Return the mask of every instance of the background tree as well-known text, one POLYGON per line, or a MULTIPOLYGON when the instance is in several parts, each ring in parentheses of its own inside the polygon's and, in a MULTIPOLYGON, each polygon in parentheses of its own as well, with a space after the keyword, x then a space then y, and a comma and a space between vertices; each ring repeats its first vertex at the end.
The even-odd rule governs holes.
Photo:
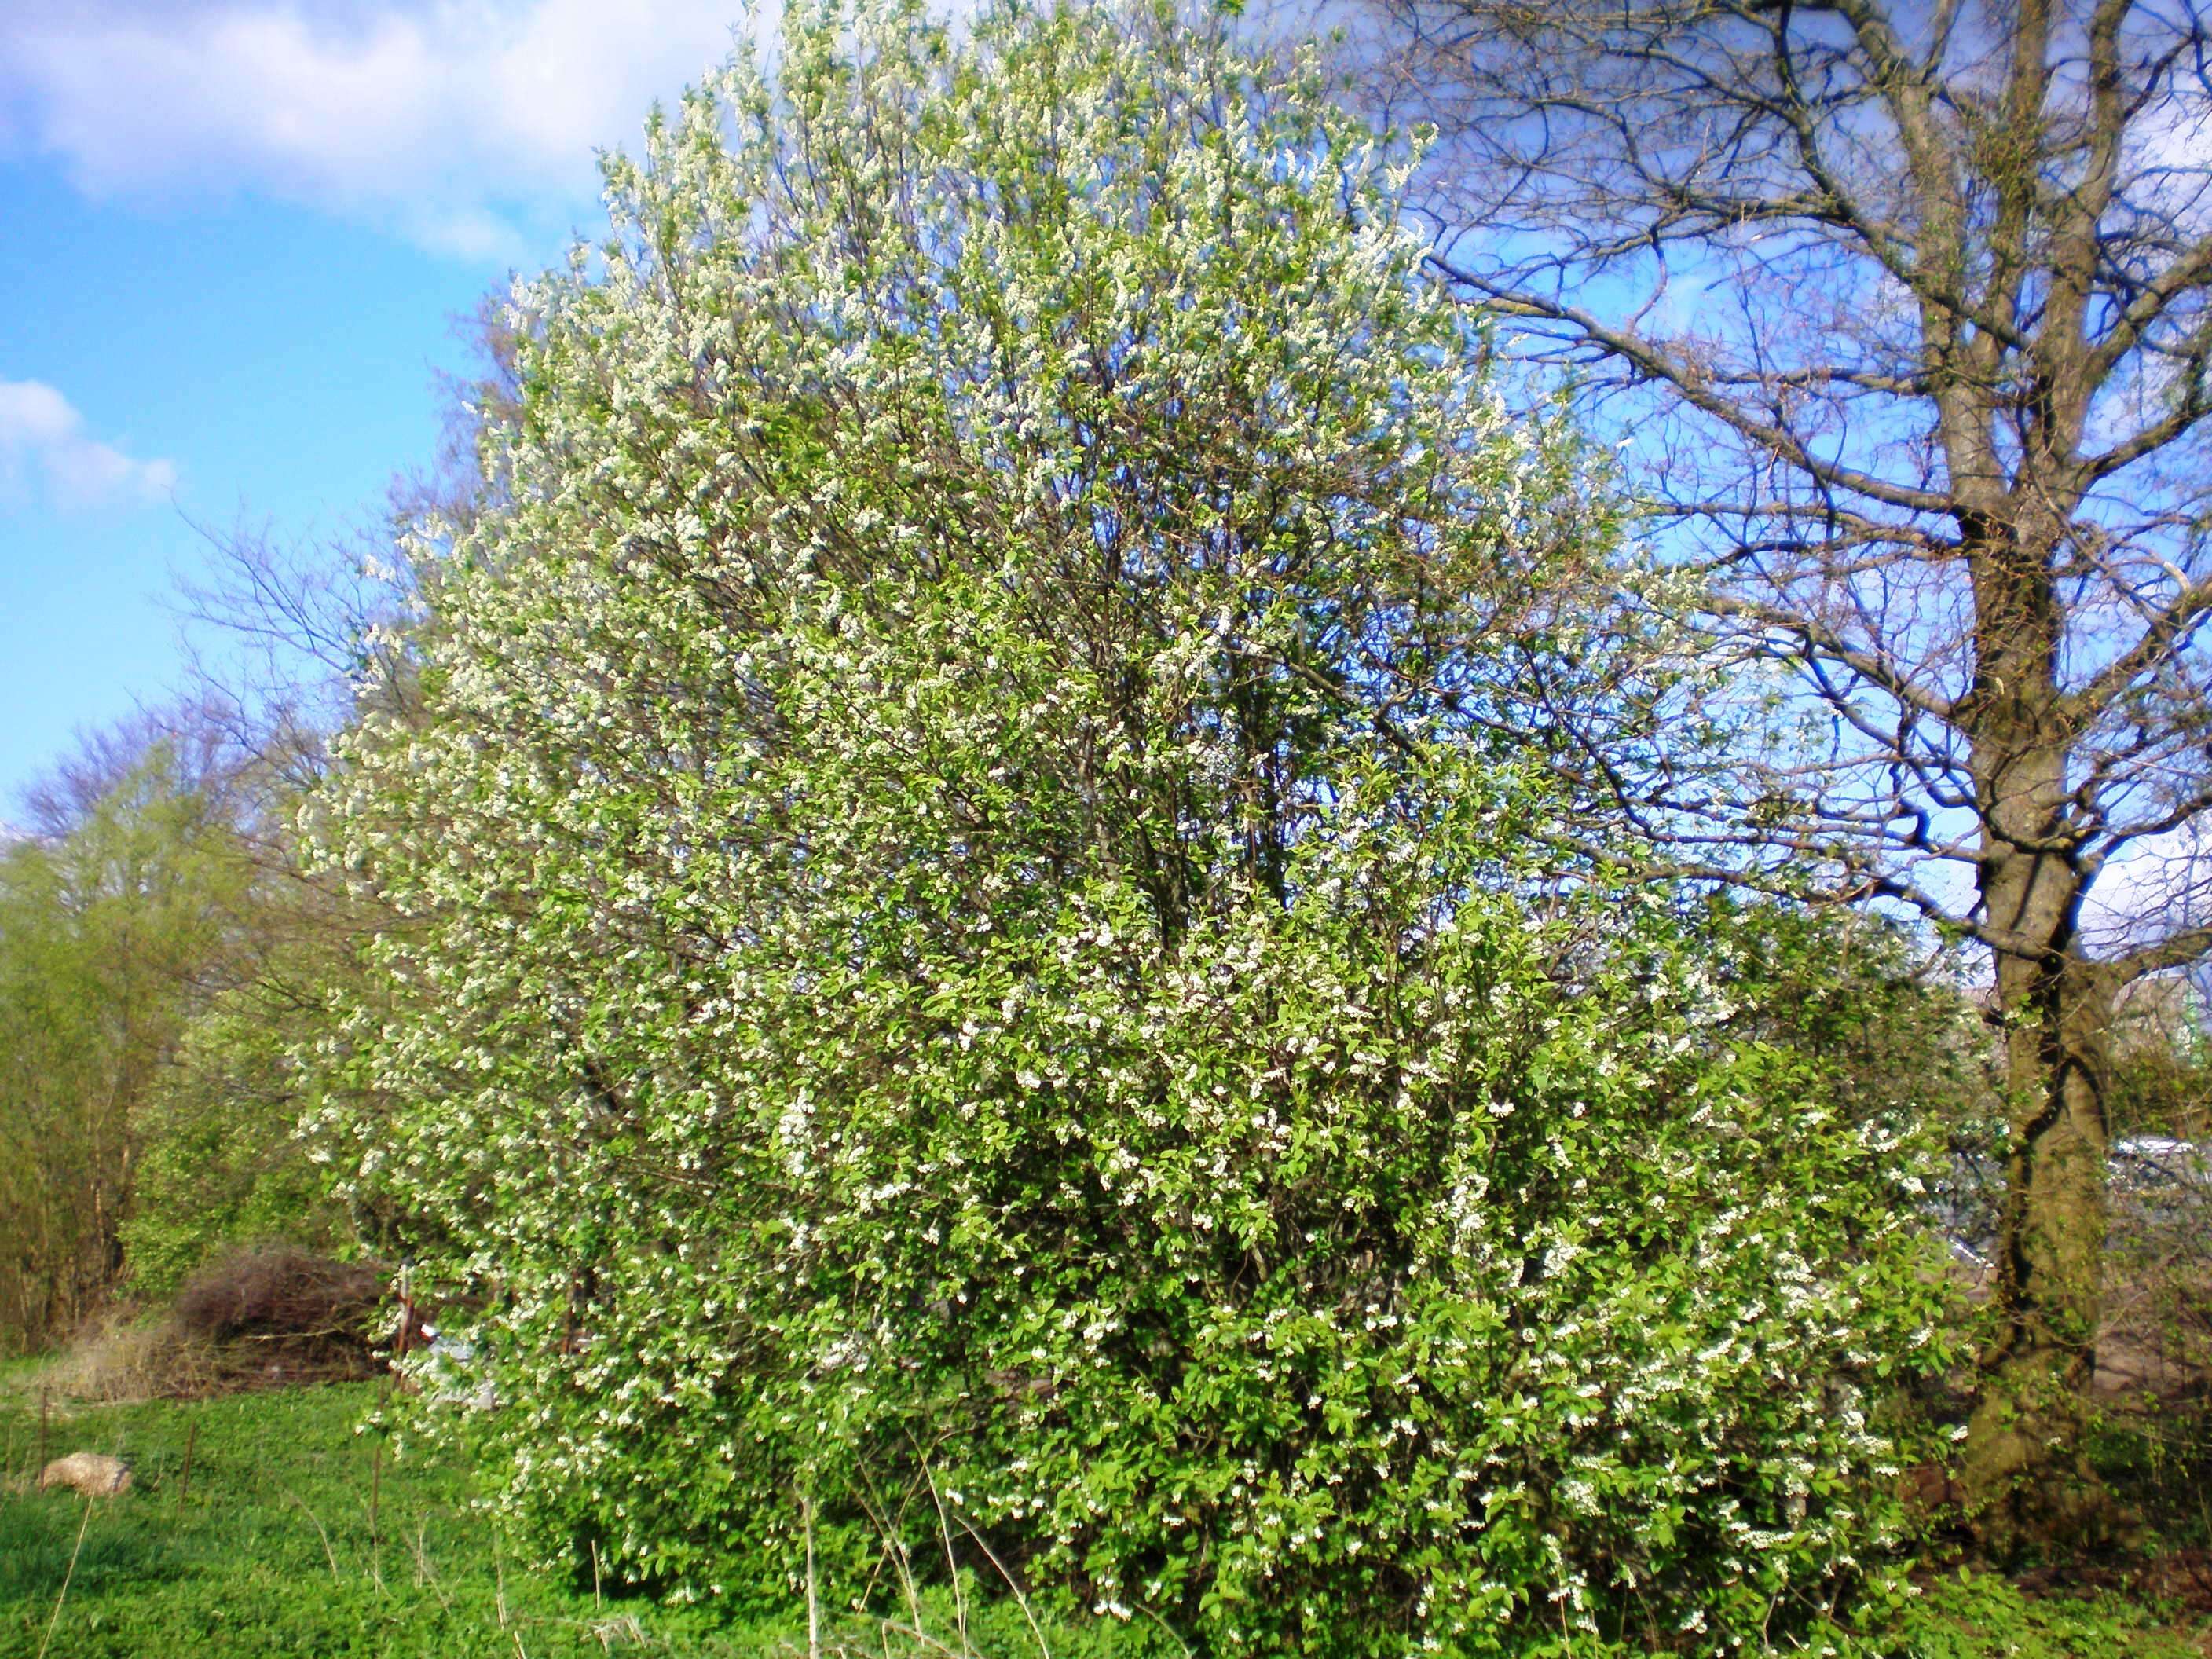
POLYGON ((209 745, 185 743, 149 726, 95 740, 31 797, 37 832, 0 856, 0 1341, 33 1350, 67 1333, 108 1294, 124 1271, 124 1232, 145 1137, 144 1110, 198 999, 200 982, 237 927, 246 874, 229 842, 216 757, 209 745))
MULTIPOLYGON (((2203 628, 2211 612, 2212 78, 2199 0, 1392 0, 1376 97, 1395 117, 1436 121, 1447 137, 1431 165, 1440 269, 1462 293, 1517 319, 1522 343, 1630 437, 1626 472, 1668 577, 1701 579, 1685 616, 1690 668, 1664 688, 1583 705, 1582 740, 1558 750, 1589 799, 1617 804, 1685 870, 1826 897, 1892 901, 1988 951, 2010 1103, 1996 1334, 1968 1447, 1969 1471, 2001 1528, 2068 1510, 2099 1326, 2106 1145, 2107 1028, 2119 988, 2200 957, 2212 934, 2166 921, 2202 864, 2176 859, 2166 892, 2145 876, 2211 803, 2203 628), (2090 892, 2116 861, 2129 860, 2134 929, 2093 938, 2090 892), (1745 669, 1778 671, 1764 702, 1747 694, 1745 669)), ((1676 608, 1686 580, 1645 586, 1654 608, 1676 608)))
POLYGON ((301 1247, 349 1243, 348 1226, 295 1133, 304 1104, 288 1049, 322 1021, 326 987, 350 964, 359 919, 295 867, 290 817, 304 767, 297 723, 251 728, 236 703, 211 693, 94 736, 25 798, 33 832, 0 853, 0 1342, 34 1351, 65 1336, 115 1291, 158 1296, 225 1247, 278 1238, 301 1247), (258 749, 241 748, 240 731, 253 730, 258 749))

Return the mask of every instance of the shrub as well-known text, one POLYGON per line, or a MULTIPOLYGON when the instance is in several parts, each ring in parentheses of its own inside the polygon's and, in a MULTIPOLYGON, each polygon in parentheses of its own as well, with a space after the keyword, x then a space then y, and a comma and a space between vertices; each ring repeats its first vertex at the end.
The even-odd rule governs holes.
POLYGON ((328 1200, 325 1172, 309 1160, 296 1134, 301 1111, 295 1075, 282 1061, 288 1042, 307 1021, 295 1008, 272 1009, 264 993, 276 976, 267 973, 257 986, 229 991, 186 1027, 138 1115, 143 1147, 135 1169, 132 1209, 119 1228, 130 1291, 139 1299, 159 1302, 174 1296, 195 1274, 260 1240, 281 1238, 318 1251, 337 1249, 349 1241, 345 1218, 328 1200))
POLYGON ((170 1322, 185 1339, 204 1345, 218 1358, 214 1370, 221 1376, 270 1372, 295 1382, 309 1374, 357 1375, 371 1368, 384 1320, 383 1275, 370 1263, 339 1261, 280 1243, 240 1248, 204 1265, 182 1285, 169 1312, 170 1322))
POLYGON ((216 1340, 252 1336, 362 1341, 376 1316, 381 1302, 381 1279, 374 1267, 315 1256, 289 1247, 273 1245, 240 1250, 204 1267, 182 1287, 174 1303, 173 1316, 185 1331, 216 1340))
POLYGON ((1485 735, 1529 653, 1604 671, 1573 586, 1602 574, 1606 528, 1571 432, 1505 412, 1477 327, 1425 285, 1394 192, 1403 158, 1331 110, 1311 70, 1243 63, 1202 31, 1142 10, 990 11, 961 44, 898 8, 793 15, 773 87, 742 62, 611 171, 614 240, 520 295, 521 401, 488 440, 501 500, 427 568, 416 716, 355 733, 313 828, 401 920, 321 1066, 391 1109, 320 1123, 356 1198, 420 1216, 427 1270, 484 1302, 474 1334, 508 1407, 471 1419, 545 1543, 687 1594, 787 1594, 809 1553, 839 1595, 865 1600, 969 1529, 1013 1575, 1184 1629, 1212 1650, 1351 1654, 1524 1646, 1567 1626, 1704 1646, 1813 1605, 1882 1526, 1884 1374, 1933 1362, 1936 1297, 1911 1200, 1916 1159, 1890 1126, 1833 1112, 1817 1060, 1720 1028, 1765 983, 1754 961, 1717 978, 1668 894, 1532 862, 1533 835, 1577 812, 1485 735))
POLYGON ((106 1402, 198 1396, 262 1385, 362 1376, 375 1369, 377 1340, 384 1322, 381 1276, 372 1265, 342 1262, 278 1243, 234 1249, 201 1266, 167 1306, 151 1310, 116 1305, 84 1326, 40 1375, 41 1382, 65 1398, 106 1402))

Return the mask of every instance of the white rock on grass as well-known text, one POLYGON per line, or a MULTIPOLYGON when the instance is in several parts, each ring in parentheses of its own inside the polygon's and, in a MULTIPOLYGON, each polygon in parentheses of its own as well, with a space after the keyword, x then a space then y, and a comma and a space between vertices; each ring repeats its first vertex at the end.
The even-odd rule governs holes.
POLYGON ((88 1452, 76 1452, 49 1462, 40 1475, 38 1486, 42 1490, 55 1486, 67 1486, 88 1497, 113 1497, 128 1491, 133 1482, 130 1468, 118 1458, 88 1452))

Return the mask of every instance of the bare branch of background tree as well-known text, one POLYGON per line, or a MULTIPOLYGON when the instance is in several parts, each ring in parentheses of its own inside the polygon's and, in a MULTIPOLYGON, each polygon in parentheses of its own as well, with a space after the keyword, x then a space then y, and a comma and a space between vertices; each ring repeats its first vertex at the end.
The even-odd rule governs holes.
POLYGON ((2163 891, 2130 881, 2130 914, 2112 939, 2093 937, 2092 888, 2120 861, 2136 874, 2212 804, 2204 621, 2212 606, 2212 33, 2197 0, 1372 0, 1361 84, 1384 119, 1438 130, 1426 168, 1440 276, 1504 319, 1527 361, 1577 398, 1595 431, 1629 434, 1622 473, 1653 574, 1623 603, 1665 612, 1698 666, 1637 707, 1583 703, 1587 738, 1555 752, 1592 792, 1617 799, 1682 870, 1765 889, 1899 903, 1987 948, 2014 1105, 1996 1292, 2003 1315, 1970 1443, 1970 1472, 1996 1529, 2058 1523, 2079 1509, 2079 1433, 2095 1357, 2105 1210, 2106 1031, 2126 981, 2202 958, 2203 862, 2170 859, 2163 891), (1746 687, 1750 670, 1784 676, 1762 701, 1746 687))

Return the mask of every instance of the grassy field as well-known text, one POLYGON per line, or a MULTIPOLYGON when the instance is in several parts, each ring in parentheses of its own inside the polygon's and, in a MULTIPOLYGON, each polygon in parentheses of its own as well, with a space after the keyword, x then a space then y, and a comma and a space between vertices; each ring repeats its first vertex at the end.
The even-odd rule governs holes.
MULTIPOLYGON (((484 1517, 471 1510, 465 1471, 383 1459, 353 1426, 374 1399, 373 1384, 234 1395, 198 1402, 57 1409, 41 1439, 36 1395, 21 1370, 0 1380, 0 1659, 261 1659, 264 1656, 537 1659, 629 1653, 718 1659, 806 1652, 804 1607, 764 1623, 733 1625, 711 1610, 614 1601, 520 1567, 484 1517), (125 1455, 135 1468, 134 1491, 98 1502, 30 1489, 39 1457, 81 1449, 125 1455)), ((2199 1658, 2212 1652, 2212 1632, 2151 1604, 2110 1595, 2027 1597, 2000 1578, 1942 1575, 1885 1618, 1879 1634, 1833 1639, 1835 1653, 1937 1659, 2199 1658)), ((972 1654, 992 1659, 1103 1659, 1160 1645, 1120 1627, 1044 1620, 1039 1633, 1011 1602, 972 1599, 964 1642, 948 1607, 929 1611, 922 1638, 874 1626, 827 1632, 823 1650, 909 1659, 972 1654)))
MULTIPOLYGON (((125 1455, 134 1468, 134 1490, 110 1501, 29 1489, 40 1452, 38 1404, 19 1375, 0 1416, 0 1659, 203 1659, 283 1656, 540 1659, 631 1652, 726 1659, 805 1651, 805 1608, 768 1622, 734 1626, 710 1610, 610 1600, 520 1566, 485 1517, 471 1510, 464 1472, 384 1458, 353 1427, 374 1399, 374 1384, 228 1395, 200 1402, 58 1409, 45 1435, 48 1456, 84 1449, 125 1455)), ((925 1608, 926 1640, 872 1626, 828 1632, 824 1646, 882 1653, 960 1652, 1016 1659, 1037 1649, 1017 1607, 989 1603, 969 1608, 970 1641, 963 1645, 951 1613, 925 1608)), ((1109 1632, 1045 1626, 1054 1659, 1106 1653, 1109 1632)))
POLYGON ((683 1652, 739 1655, 775 1651, 776 1632, 725 1640, 653 1609, 647 1620, 510 1566, 455 1472, 407 1463, 375 1466, 372 1442, 351 1431, 371 1393, 359 1385, 236 1395, 196 1403, 81 1409, 48 1429, 51 1454, 82 1449, 125 1455, 134 1466, 135 1490, 105 1502, 21 1490, 37 1456, 37 1408, 19 1401, 8 1415, 3 1441, 15 1482, 0 1501, 0 1656, 36 1656, 52 1632, 50 1654, 76 1656, 311 1656, 600 1655, 618 1644, 679 1644, 683 1652))

